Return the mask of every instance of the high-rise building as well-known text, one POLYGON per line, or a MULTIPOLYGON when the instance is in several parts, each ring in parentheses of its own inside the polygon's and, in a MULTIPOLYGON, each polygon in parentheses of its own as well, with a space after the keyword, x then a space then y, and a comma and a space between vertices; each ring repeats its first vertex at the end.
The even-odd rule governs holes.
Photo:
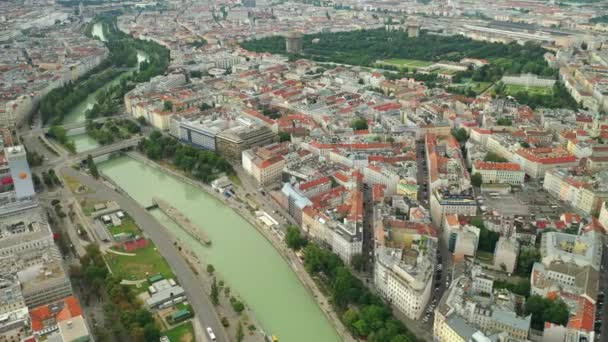
POLYGON ((15 146, 11 147, 5 148, 4 152, 9 164, 10 172, 15 187, 16 197, 17 200, 32 198, 35 194, 34 185, 33 186, 32 175, 27 160, 26 152, 23 146, 15 146))
POLYGON ((286 43, 286 49, 287 53, 289 53, 298 54, 302 52, 303 40, 303 34, 299 32, 295 31, 292 31, 287 33, 285 37, 286 43))

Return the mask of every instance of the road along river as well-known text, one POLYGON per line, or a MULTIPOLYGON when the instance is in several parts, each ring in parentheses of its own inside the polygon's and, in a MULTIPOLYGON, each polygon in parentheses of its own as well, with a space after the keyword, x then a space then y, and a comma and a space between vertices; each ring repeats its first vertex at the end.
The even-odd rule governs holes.
POLYGON ((146 207, 152 204, 152 198, 156 196, 168 202, 190 218, 194 224, 202 228, 213 242, 212 247, 205 247, 192 238, 159 210, 152 211, 153 215, 174 234, 187 243, 203 262, 213 264, 226 281, 253 311, 267 332, 277 335, 279 341, 298 342, 331 342, 341 340, 313 299, 284 260, 271 244, 260 235, 254 227, 231 209, 204 191, 150 166, 126 156, 122 156, 99 163, 99 169, 141 205, 146 207))

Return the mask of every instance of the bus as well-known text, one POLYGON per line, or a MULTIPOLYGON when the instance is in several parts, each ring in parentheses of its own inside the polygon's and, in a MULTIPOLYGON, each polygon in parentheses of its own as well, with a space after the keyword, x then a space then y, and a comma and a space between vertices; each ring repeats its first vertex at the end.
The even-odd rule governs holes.
POLYGON ((207 327, 207 333, 211 341, 216 341, 216 337, 211 327, 207 327))

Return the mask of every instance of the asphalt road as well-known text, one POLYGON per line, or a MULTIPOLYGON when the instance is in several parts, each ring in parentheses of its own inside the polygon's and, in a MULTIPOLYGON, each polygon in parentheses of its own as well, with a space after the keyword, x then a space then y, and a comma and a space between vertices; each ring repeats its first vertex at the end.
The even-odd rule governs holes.
MULTIPOLYGON (((600 322, 599 327, 596 323, 596 341, 605 341, 601 338, 608 336, 608 324, 607 320, 608 314, 608 306, 605 302, 605 298, 602 304, 597 303, 596 314, 595 320, 600 322)), ((608 270, 608 238, 604 238, 601 243, 604 243, 600 274, 599 293, 602 295, 608 292, 608 276, 605 271, 608 270)))
MULTIPOLYGON (((110 200, 114 201, 133 218, 146 234, 156 245, 159 251, 168 262, 186 293, 189 301, 202 327, 212 327, 217 337, 217 341, 230 341, 215 311, 214 307, 205 293, 203 286, 191 269, 172 243, 173 239, 160 223, 135 201, 128 197, 106 187, 103 183, 75 170, 68 166, 64 166, 61 170, 61 174, 66 174, 77 179, 81 183, 94 190, 94 196, 101 200, 110 200)), ((206 336, 200 336, 198 340, 207 341, 206 336)))
MULTIPOLYGON (((428 316, 427 322, 419 321, 419 325, 420 323, 428 329, 432 329, 434 309, 429 309, 429 306, 438 303, 447 288, 452 276, 452 269, 450 263, 450 254, 447 248, 446 241, 443 241, 442 234, 438 222, 432 222, 437 229, 438 239, 438 258, 433 281, 433 292, 431 295, 431 301, 428 305, 423 318, 428 316)), ((418 167, 417 180, 419 185, 418 198, 425 208, 429 209, 430 189, 426 160, 425 147, 424 141, 419 141, 416 143, 417 169, 418 167)))

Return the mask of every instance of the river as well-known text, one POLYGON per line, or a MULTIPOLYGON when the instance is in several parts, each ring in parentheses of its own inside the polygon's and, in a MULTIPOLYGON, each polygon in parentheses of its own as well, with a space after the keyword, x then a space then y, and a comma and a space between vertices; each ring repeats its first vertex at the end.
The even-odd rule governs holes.
POLYGON ((205 192, 159 170, 122 155, 99 164, 100 170, 114 181, 133 198, 144 206, 150 205, 153 196, 159 196, 179 209, 197 225, 205 230, 213 242, 212 247, 204 247, 191 238, 160 211, 156 210, 152 212, 155 217, 183 241, 187 242, 203 262, 213 264, 226 283, 234 289, 253 310, 256 317, 266 331, 278 336, 280 341, 299 342, 331 342, 341 340, 313 299, 284 260, 271 244, 246 221, 230 208, 205 192))
MULTIPOLYGON (((129 75, 134 71, 125 71, 125 72, 117 76, 96 91, 90 94, 81 102, 71 110, 64 116, 63 123, 67 124, 79 122, 84 122, 86 119, 86 111, 94 106, 98 94, 102 91, 118 84, 122 78, 129 75)), ((88 134, 80 133, 68 132, 68 134, 75 144, 77 152, 82 152, 101 146, 98 142, 87 135, 88 134)), ((93 24, 92 35, 104 42, 106 42, 101 23, 93 24)), ((141 62, 149 60, 147 56, 144 52, 138 51, 137 57, 138 61, 138 67, 141 62)))

